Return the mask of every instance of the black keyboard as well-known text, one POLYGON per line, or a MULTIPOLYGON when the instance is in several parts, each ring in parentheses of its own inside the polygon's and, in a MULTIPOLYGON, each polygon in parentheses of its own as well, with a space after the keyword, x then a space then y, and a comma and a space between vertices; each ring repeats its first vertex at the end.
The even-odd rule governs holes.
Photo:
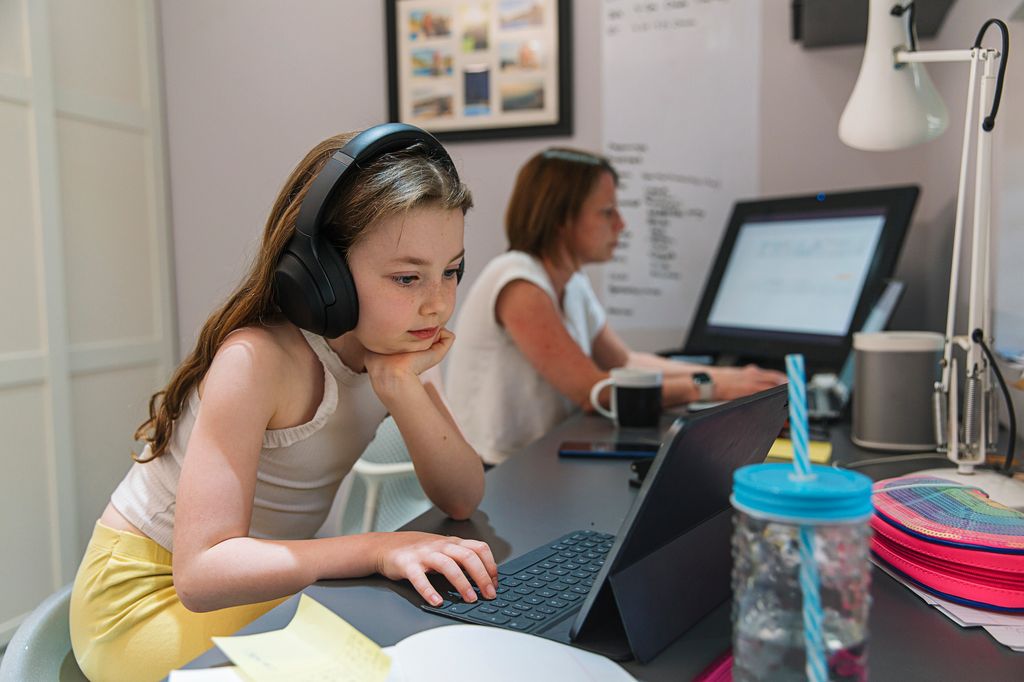
POLYGON ((422 605, 425 610, 472 623, 491 625, 524 632, 541 632, 575 614, 590 591, 615 538, 611 535, 590 530, 572 532, 500 565, 496 599, 467 603, 454 589, 442 595, 446 600, 439 606, 422 605))

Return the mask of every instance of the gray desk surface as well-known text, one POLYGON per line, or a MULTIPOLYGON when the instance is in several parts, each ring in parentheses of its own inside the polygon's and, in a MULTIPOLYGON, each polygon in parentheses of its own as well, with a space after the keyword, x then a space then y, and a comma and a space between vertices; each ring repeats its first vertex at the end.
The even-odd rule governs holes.
MULTIPOLYGON (((487 473, 487 491, 479 510, 468 521, 454 522, 433 509, 408 524, 404 529, 427 531, 488 541, 498 564, 571 530, 589 528, 615 533, 637 493, 628 483, 628 461, 565 460, 557 457, 557 446, 562 440, 610 437, 658 437, 654 429, 619 431, 602 417, 580 415, 572 418, 504 464, 487 473)), ((961 629, 877 568, 873 573, 869 652, 871 680, 1024 680, 1024 654, 1017 654, 996 643, 981 628, 961 629)), ((455 622, 417 608, 422 601, 409 584, 375 578, 323 581, 303 590, 384 647, 417 632, 455 622)), ((624 665, 638 679, 651 681, 691 679, 730 646, 730 610, 727 602, 709 615, 646 666, 631 662, 624 665)), ((293 597, 237 633, 249 634, 283 628, 294 614, 298 597, 293 597)), ((834 458, 841 462, 877 456, 850 445, 847 426, 833 426, 834 458)), ((938 461, 867 467, 862 471, 875 478, 894 476, 927 466, 939 466, 938 461)), ((226 660, 216 647, 189 663, 187 669, 223 664, 226 660)), ((665 416, 663 429, 671 423, 671 417, 665 416)))

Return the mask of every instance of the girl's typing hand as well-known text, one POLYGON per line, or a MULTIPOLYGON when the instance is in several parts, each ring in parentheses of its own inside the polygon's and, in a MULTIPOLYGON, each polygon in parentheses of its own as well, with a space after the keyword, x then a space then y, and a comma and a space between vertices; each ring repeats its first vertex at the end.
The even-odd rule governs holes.
POLYGON ((381 354, 367 351, 364 362, 375 392, 383 399, 401 385, 405 380, 418 377, 418 375, 436 365, 445 357, 454 340, 454 334, 447 329, 442 328, 430 348, 420 351, 391 354, 381 354))
POLYGON ((452 584, 466 602, 475 602, 478 598, 469 580, 476 584, 485 600, 496 598, 498 570, 489 546, 483 542, 418 532, 392 532, 381 534, 376 560, 377 572, 392 580, 407 579, 425 600, 431 605, 440 606, 442 599, 425 575, 430 572, 440 573, 452 584))

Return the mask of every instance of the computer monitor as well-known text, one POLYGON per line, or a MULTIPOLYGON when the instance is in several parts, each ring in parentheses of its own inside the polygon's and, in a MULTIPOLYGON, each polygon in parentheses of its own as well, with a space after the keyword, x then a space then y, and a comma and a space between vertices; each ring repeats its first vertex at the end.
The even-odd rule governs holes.
POLYGON ((787 353, 803 353, 810 370, 838 372, 849 354, 853 332, 859 330, 893 273, 919 192, 917 185, 737 202, 732 213, 693 320, 684 349, 684 354, 725 356, 740 362, 757 362, 768 367, 782 367, 787 353))

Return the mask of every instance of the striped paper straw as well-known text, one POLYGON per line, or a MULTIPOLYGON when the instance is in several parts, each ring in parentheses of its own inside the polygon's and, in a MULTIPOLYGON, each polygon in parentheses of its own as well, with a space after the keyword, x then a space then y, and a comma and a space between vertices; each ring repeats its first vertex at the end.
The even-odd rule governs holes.
POLYGON ((811 470, 808 446, 808 430, 804 362, 804 357, 799 354, 790 354, 785 356, 788 385, 790 433, 794 454, 793 459, 797 474, 802 477, 811 477, 811 470))
MULTIPOLYGON (((820 599, 820 579, 814 554, 815 528, 809 524, 799 528, 800 544, 800 564, 799 579, 803 600, 802 616, 803 620, 807 678, 813 682, 824 682, 828 679, 823 632, 823 614, 820 599)), ((808 480, 813 479, 808 450, 808 435, 804 359, 801 354, 790 354, 785 357, 786 363, 790 416, 790 430, 794 453, 794 465, 797 477, 808 480)))
POLYGON ((803 597, 802 613, 806 654, 806 672, 808 680, 815 682, 826 682, 828 678, 823 633, 823 614, 820 598, 820 579, 814 554, 815 530, 814 526, 800 526, 800 563, 799 580, 803 597))

